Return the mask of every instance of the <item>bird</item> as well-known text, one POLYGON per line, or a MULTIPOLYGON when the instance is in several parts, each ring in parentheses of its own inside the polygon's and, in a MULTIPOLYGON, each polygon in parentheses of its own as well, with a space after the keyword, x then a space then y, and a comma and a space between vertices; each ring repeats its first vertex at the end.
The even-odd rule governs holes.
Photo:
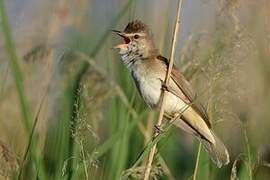
POLYGON ((141 97, 150 108, 154 109, 158 109, 163 90, 167 91, 166 98, 164 102, 164 113, 170 117, 176 117, 172 123, 186 132, 197 138, 202 144, 204 148, 208 153, 211 159, 219 168, 226 165, 230 162, 229 154, 227 149, 223 143, 214 132, 205 108, 196 98, 196 94, 191 85, 180 71, 173 65, 168 86, 164 82, 169 64, 169 60, 161 55, 155 45, 153 40, 153 36, 148 26, 140 20, 133 20, 126 25, 124 31, 112 30, 123 39, 123 42, 113 47, 118 50, 122 61, 130 73, 135 83, 135 85, 141 97))

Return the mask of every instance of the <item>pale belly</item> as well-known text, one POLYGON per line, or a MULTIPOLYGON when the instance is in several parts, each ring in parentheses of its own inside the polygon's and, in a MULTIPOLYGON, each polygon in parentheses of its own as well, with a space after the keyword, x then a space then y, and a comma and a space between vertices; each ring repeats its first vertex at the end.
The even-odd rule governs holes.
MULTIPOLYGON (((157 107, 158 104, 160 99, 161 91, 161 85, 162 85, 161 81, 159 77, 153 74, 151 77, 151 75, 140 77, 133 76, 137 87, 142 97, 147 104, 152 108, 157 107)), ((180 113, 185 110, 187 109, 188 105, 179 98, 173 94, 167 91, 164 103, 165 107, 165 112, 171 115, 175 114, 176 113, 180 113)))
MULTIPOLYGON (((196 111, 183 101, 179 98, 173 94, 167 91, 164 103, 164 107, 165 113, 170 115, 171 116, 180 115, 180 114, 184 116, 187 121, 191 124, 189 125, 187 124, 179 118, 174 120, 174 124, 186 131, 186 132, 197 135, 198 134, 191 126, 198 130, 203 136, 209 140, 209 141, 214 142, 214 140, 210 131, 204 120, 196 112, 196 111)), ((153 108, 157 106, 158 104, 161 92, 161 81, 156 79, 147 79, 149 80, 144 80, 140 83, 139 84, 141 85, 137 85, 142 97, 149 106, 153 108)))
MULTIPOLYGON (((181 120, 180 118, 175 120, 174 124, 188 132, 196 135, 200 134, 211 142, 215 142, 215 141, 207 125, 200 115, 191 107, 181 99, 170 92, 166 92, 165 102, 164 100, 165 113, 169 114, 169 115, 173 116, 177 113, 182 115, 186 121, 181 120), (188 121, 188 124, 185 122, 188 121)), ((152 108, 158 107, 161 94, 162 81, 165 79, 165 70, 163 74, 157 69, 162 69, 162 67, 156 67, 158 66, 148 68, 141 63, 135 63, 131 72, 134 80, 136 84, 137 88, 145 102, 152 108)), ((170 85, 177 89, 177 85, 170 81, 170 85)), ((182 93, 179 90, 178 93, 182 93)))

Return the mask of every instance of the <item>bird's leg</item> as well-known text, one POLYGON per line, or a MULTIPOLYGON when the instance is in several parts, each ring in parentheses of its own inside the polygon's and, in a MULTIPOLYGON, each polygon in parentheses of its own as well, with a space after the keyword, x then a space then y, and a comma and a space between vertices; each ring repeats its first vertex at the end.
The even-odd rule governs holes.
POLYGON ((168 125, 168 124, 170 125, 171 124, 177 119, 181 116, 181 113, 176 113, 174 114, 172 115, 174 116, 171 116, 167 114, 164 115, 164 119, 165 117, 167 121, 165 122, 167 123, 162 123, 161 125, 154 125, 154 134, 158 135, 158 134, 166 132, 163 130, 164 125, 166 128, 166 124, 168 125))
POLYGON ((165 82, 160 78, 159 79, 161 82, 161 90, 166 91, 170 92, 169 91, 169 89, 165 82))
MULTIPOLYGON (((170 92, 170 89, 169 88, 162 79, 158 79, 161 81, 161 91, 162 89, 161 95, 157 104, 155 107, 156 109, 160 109, 161 105, 161 99, 163 99, 164 93, 165 91, 170 92)), ((159 134, 164 132, 163 128, 161 128, 165 125, 163 124, 161 125, 155 125, 154 128, 154 134, 159 134)), ((168 122, 170 123, 177 119, 180 116, 179 113, 175 113, 173 116, 167 115, 168 120, 169 118, 168 122)))
POLYGON ((162 92, 166 92, 165 91, 169 92, 173 94, 179 98, 181 99, 181 97, 174 91, 176 90, 172 90, 174 89, 167 85, 166 84, 163 80, 159 78, 159 79, 161 82, 161 88, 162 92))
POLYGON ((170 120, 172 117, 165 113, 163 117, 163 121, 161 122, 164 122, 160 125, 154 125, 154 134, 158 134, 157 135, 161 133, 165 132, 164 127, 165 126, 166 128, 166 125, 170 120))
POLYGON ((168 87, 165 83, 160 77, 159 79, 161 82, 161 91, 162 89, 161 94, 159 100, 155 107, 155 109, 156 109, 160 110, 161 106, 161 99, 163 99, 164 93, 165 91, 169 92, 169 88, 168 87))

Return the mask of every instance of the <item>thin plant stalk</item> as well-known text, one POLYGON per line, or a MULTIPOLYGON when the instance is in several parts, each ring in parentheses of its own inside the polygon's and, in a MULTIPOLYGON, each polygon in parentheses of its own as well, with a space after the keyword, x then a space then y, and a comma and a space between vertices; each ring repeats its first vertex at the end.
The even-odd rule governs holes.
POLYGON ((15 45, 12 36, 11 30, 8 21, 8 19, 3 0, 0 0, 0 21, 4 38, 6 51, 8 56, 12 73, 14 78, 19 100, 21 110, 22 118, 26 131, 30 138, 29 141, 33 141, 31 146, 30 149, 29 149, 34 160, 34 164, 35 166, 39 171, 39 177, 44 180, 44 174, 40 157, 40 154, 37 149, 37 141, 34 135, 31 139, 31 131, 32 132, 34 132, 35 127, 33 127, 33 123, 31 120, 28 103, 27 100, 24 86, 23 81, 23 75, 18 62, 18 58, 15 45))
MULTIPOLYGON (((182 0, 178 0, 178 3, 177 12, 174 30, 174 33, 172 41, 172 47, 170 55, 169 64, 168 70, 167 70, 165 82, 165 86, 168 85, 170 78, 174 60, 176 45, 176 43, 180 27, 180 17, 182 4, 182 0)), ((149 154, 147 163, 146 168, 144 174, 144 180, 148 180, 150 176, 151 168, 152 163, 156 149, 156 144, 154 144, 154 145, 151 149, 149 154)), ((164 113, 165 110, 164 103, 163 103, 166 99, 166 91, 163 91, 163 96, 160 97, 161 102, 160 100, 161 105, 158 119, 156 126, 161 126, 164 113)), ((153 136, 156 137, 158 134, 156 131, 153 136)))
POLYGON ((23 82, 23 78, 21 70, 19 66, 18 59, 18 58, 15 47, 12 37, 11 31, 9 25, 7 16, 3 0, 0 0, 0 22, 2 26, 2 32, 4 36, 5 46, 8 57, 9 57, 10 65, 15 81, 15 83, 19 98, 21 108, 22 118, 24 124, 28 132, 30 132, 31 128, 31 123, 29 114, 29 110, 26 98, 25 93, 23 82))
POLYGON ((46 91, 46 92, 42 98, 36 115, 35 118, 35 119, 32 130, 31 131, 28 144, 23 156, 23 158, 20 166, 19 173, 17 178, 18 180, 21 179, 21 178, 23 171, 26 160, 29 153, 29 149, 30 150, 34 135, 35 135, 35 132, 36 126, 38 122, 40 113, 48 91, 46 91))
POLYGON ((198 171, 200 157, 201 151, 201 141, 199 144, 197 156, 196 161, 195 167, 192 180, 196 180, 197 175, 198 171))
POLYGON ((83 160, 83 166, 86 180, 87 179, 88 180, 89 179, 88 170, 87 171, 88 167, 87 162, 84 150, 84 146, 81 140, 79 141, 81 149, 81 153, 83 160))
POLYGON ((242 125, 244 126, 243 129, 244 136, 246 149, 247 153, 248 161, 248 167, 249 179, 252 180, 253 180, 252 169, 251 154, 249 141, 247 133, 247 129, 246 124, 242 125))

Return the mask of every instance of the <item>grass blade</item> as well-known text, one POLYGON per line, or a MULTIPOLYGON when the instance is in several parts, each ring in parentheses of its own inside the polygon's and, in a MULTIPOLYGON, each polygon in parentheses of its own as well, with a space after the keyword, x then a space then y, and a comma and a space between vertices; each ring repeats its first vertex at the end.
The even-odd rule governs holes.
MULTIPOLYGON (((15 82, 16 87, 19 99, 21 112, 22 116, 22 120, 26 130, 28 137, 32 136, 30 135, 33 130, 34 133, 34 128, 32 124, 29 109, 23 82, 23 75, 19 66, 17 53, 16 50, 13 39, 12 38, 11 30, 9 26, 8 19, 5 9, 4 3, 3 0, 0 0, 0 22, 2 25, 2 27, 7 55, 9 59, 11 70, 12 71, 15 82)), ((42 162, 40 158, 40 155, 37 149, 37 141, 34 135, 32 137, 29 141, 32 141, 32 146, 30 146, 31 158, 35 159, 34 160, 35 167, 40 173, 39 172, 41 180, 45 177, 44 172, 42 166, 42 162)))
POLYGON ((21 107, 22 119, 25 126, 28 132, 30 132, 31 128, 31 123, 27 101, 25 94, 25 91, 23 83, 23 76, 21 70, 19 66, 18 59, 15 46, 12 37, 10 28, 8 22, 8 18, 6 13, 4 4, 3 0, 0 0, 0 23, 2 24, 2 28, 4 37, 6 51, 9 59, 10 65, 13 75, 15 82, 16 88, 18 93, 20 105, 21 107))
POLYGON ((89 67, 85 61, 81 62, 77 71, 68 82, 61 97, 60 109, 59 120, 55 119, 56 123, 51 126, 54 126, 48 129, 48 130, 45 148, 45 158, 47 170, 51 178, 60 178, 62 173, 63 167, 65 172, 64 174, 67 179, 72 179, 74 169, 73 166, 74 156, 76 143, 71 131, 76 131, 76 122, 77 112, 75 108, 78 104, 78 100, 79 96, 78 91, 83 73, 85 72, 85 68, 89 67))

